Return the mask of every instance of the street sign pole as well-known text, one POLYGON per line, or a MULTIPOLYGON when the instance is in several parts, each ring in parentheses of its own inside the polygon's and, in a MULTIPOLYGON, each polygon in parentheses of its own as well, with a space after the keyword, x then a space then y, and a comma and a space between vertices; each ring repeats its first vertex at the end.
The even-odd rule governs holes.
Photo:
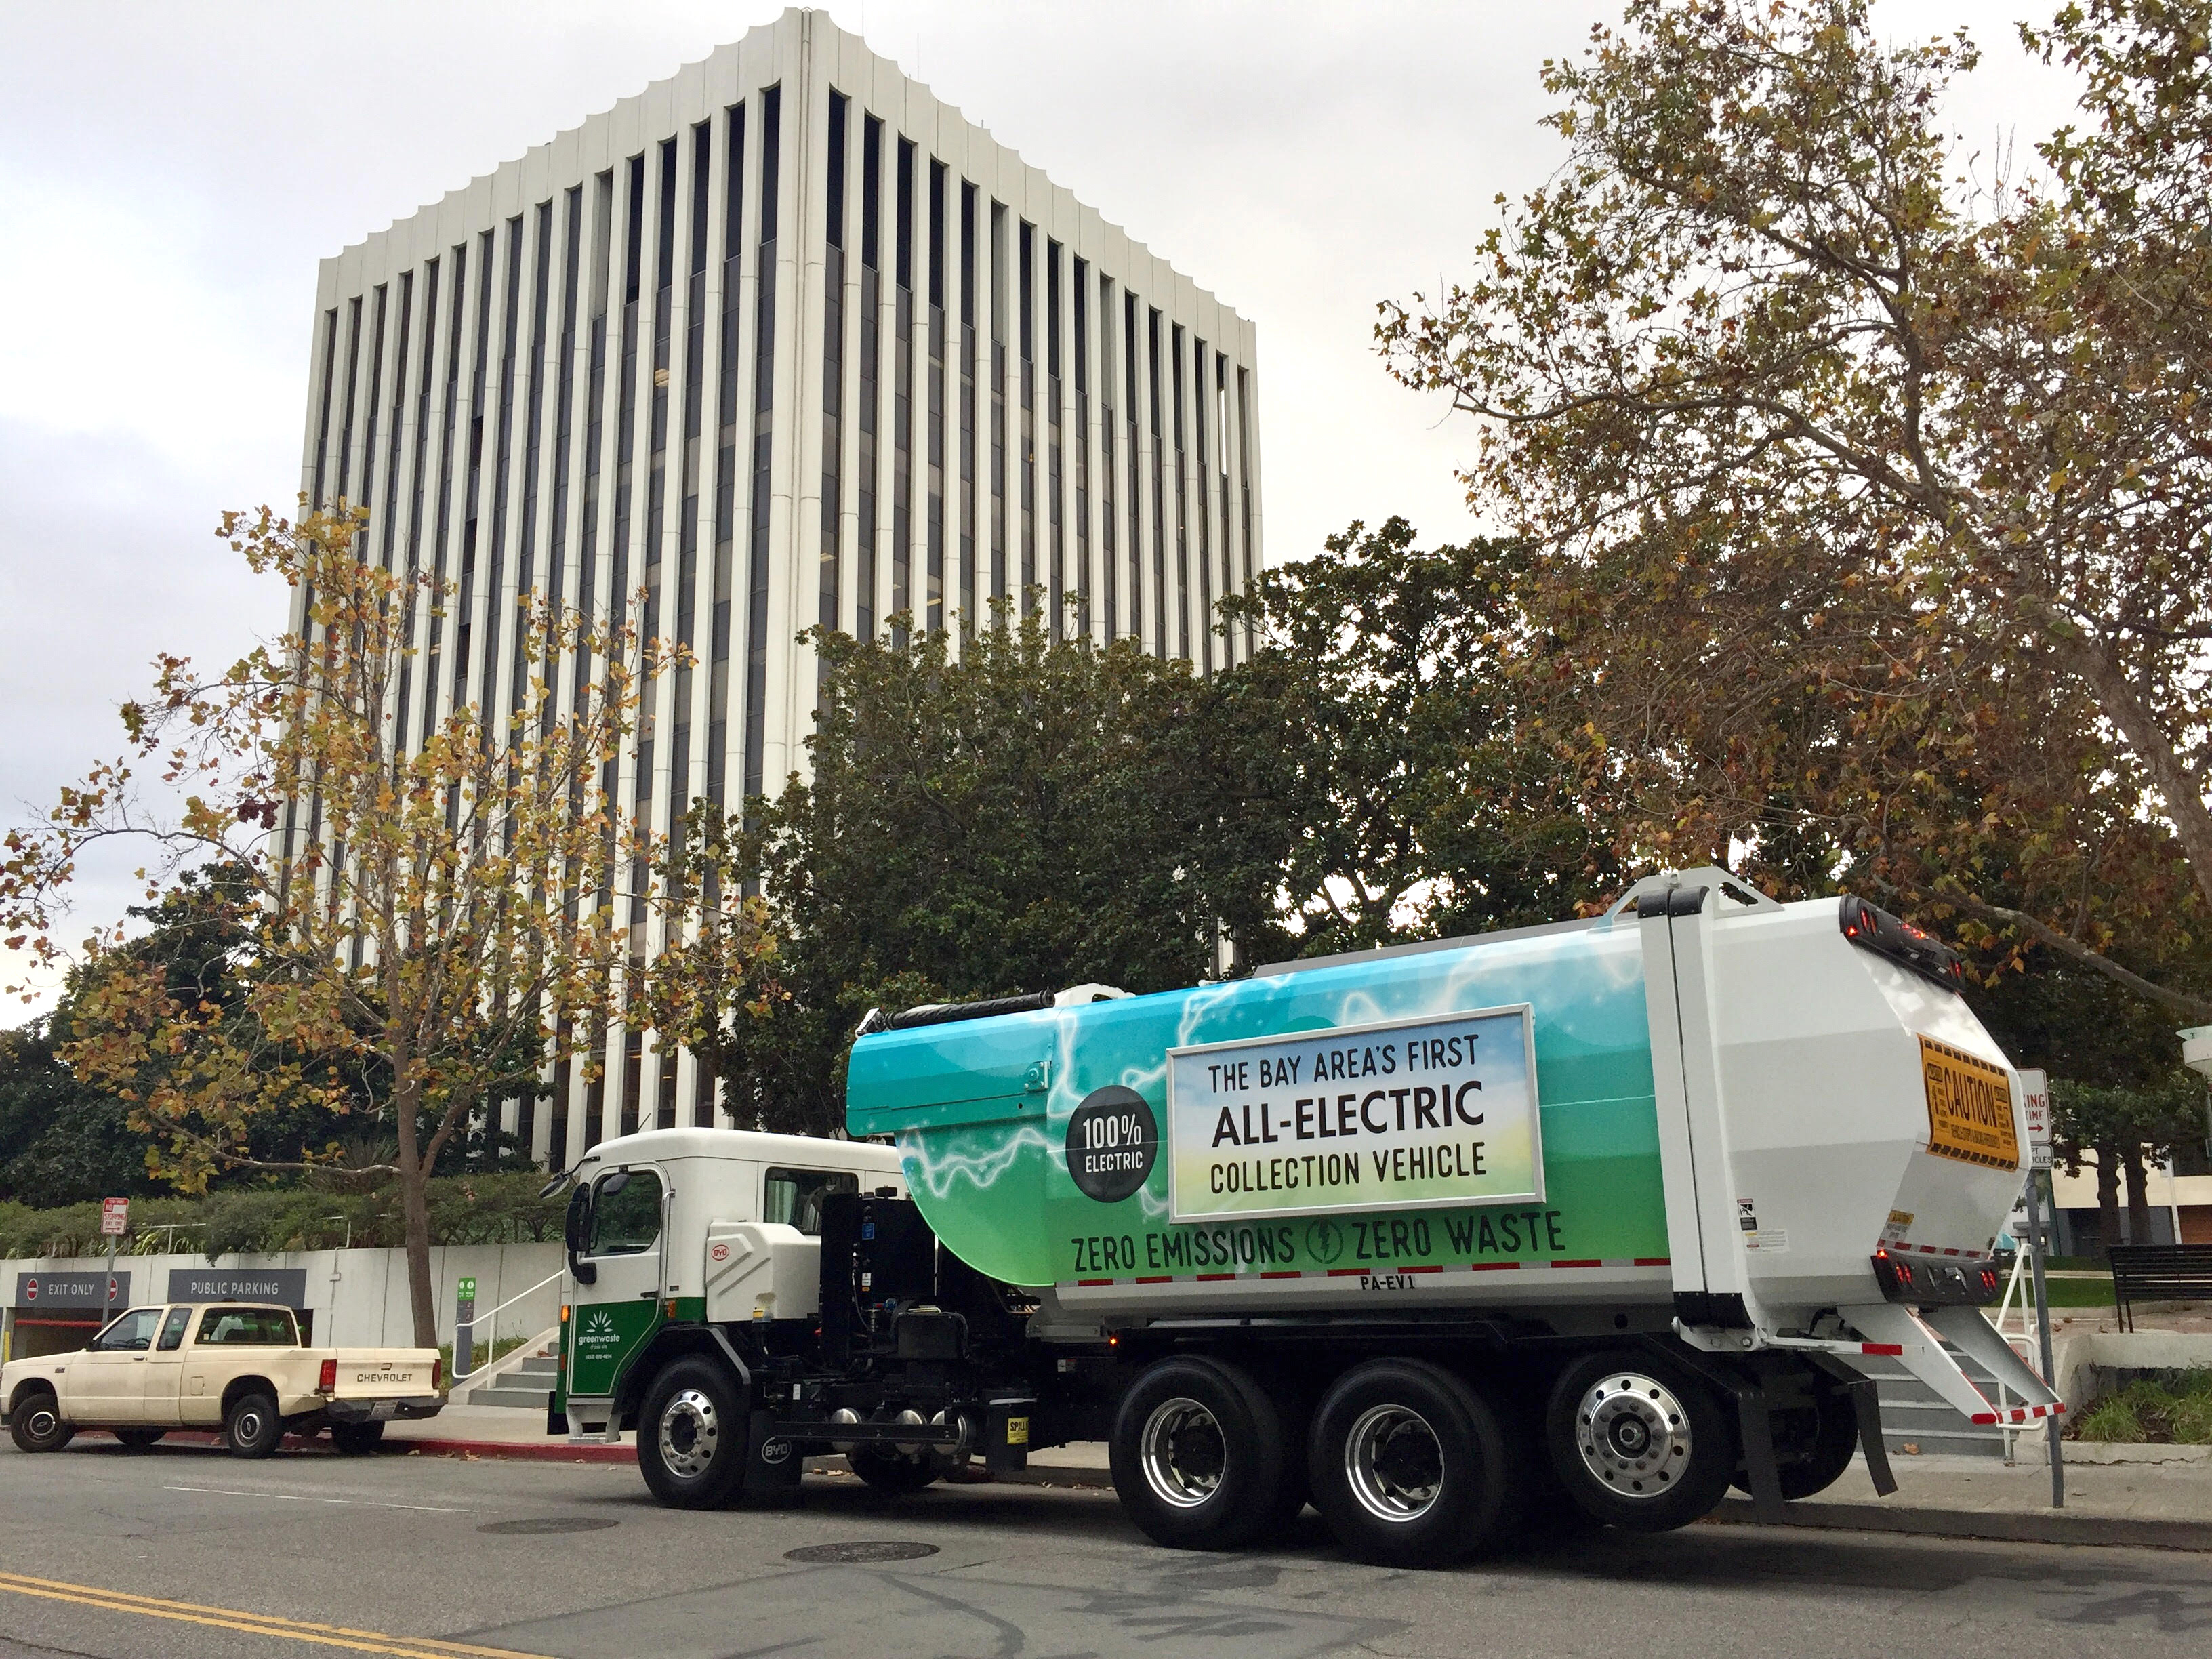
POLYGON ((103 1302, 103 1324, 112 1316, 116 1290, 115 1263, 118 1239, 127 1231, 129 1203, 128 1198, 108 1198, 102 1200, 101 1231, 107 1239, 107 1263, 103 1302))
MULTIPOLYGON (((2046 1382, 2057 1390, 2045 1269, 2045 1249, 2039 1175, 2053 1166, 2052 1129, 2047 1075, 2039 1069, 2024 1069, 2020 1073, 2029 1135, 2030 1163, 2025 1194, 2042 1374, 2046 1382)), ((2051 1471, 2053 1508, 2063 1508, 2064 1487, 2060 1418, 2055 1413, 2046 1419, 2047 1455, 2051 1471)))

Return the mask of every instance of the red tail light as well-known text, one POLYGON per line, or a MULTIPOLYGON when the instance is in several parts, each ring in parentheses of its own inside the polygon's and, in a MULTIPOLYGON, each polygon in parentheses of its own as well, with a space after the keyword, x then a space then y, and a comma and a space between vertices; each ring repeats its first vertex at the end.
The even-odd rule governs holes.
POLYGON ((318 1392, 334 1395, 337 1384, 337 1361, 333 1358, 324 1359, 320 1364, 317 1389, 318 1392))
POLYGON ((433 1363, 431 1386, 434 1391, 440 1388, 441 1380, 442 1356, 434 1356, 433 1363))

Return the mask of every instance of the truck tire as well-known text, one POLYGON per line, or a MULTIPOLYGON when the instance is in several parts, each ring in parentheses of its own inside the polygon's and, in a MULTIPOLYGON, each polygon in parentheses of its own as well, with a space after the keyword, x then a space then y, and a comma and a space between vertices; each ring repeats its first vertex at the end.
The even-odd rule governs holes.
POLYGON ((136 1451, 148 1449, 157 1443, 165 1437, 166 1430, 135 1428, 113 1430, 114 1438, 126 1449, 136 1451))
POLYGON ((665 1506, 684 1509, 712 1508, 725 1503, 739 1487, 745 1468, 749 1419, 722 1367, 709 1360, 692 1356, 667 1364, 648 1388, 637 1427, 637 1455, 641 1474, 655 1498, 665 1506))
POLYGON ((332 1423, 330 1431, 331 1442, 335 1449, 341 1454, 349 1455, 364 1455, 374 1452, 383 1438, 386 1427, 384 1423, 373 1421, 356 1423, 332 1423))
POLYGON ((1462 1378, 1425 1361, 1392 1358, 1367 1362, 1349 1370, 1331 1387, 1315 1414, 1307 1457, 1314 1504, 1346 1552, 1359 1560, 1389 1565, 1437 1566, 1493 1547, 1515 1527, 1523 1495, 1517 1455, 1489 1405, 1462 1378))
POLYGON ((1655 1533, 1676 1529, 1700 1519, 1717 1505, 1735 1474, 1738 1449, 1727 1417, 1710 1386, 1685 1370, 1647 1352, 1594 1353, 1568 1366, 1553 1386, 1547 1412, 1547 1432, 1553 1469, 1575 1503, 1595 1519, 1630 1530, 1655 1533))
POLYGON ((1139 1375, 1120 1404, 1109 1444, 1113 1481, 1124 1508, 1146 1535, 1169 1547, 1225 1551, 1250 1542, 1279 1520, 1290 1462, 1279 1413, 1272 1397, 1238 1366, 1203 1357, 1179 1357, 1158 1361, 1139 1375))
MULTIPOLYGON (((1792 1456, 1778 1464, 1778 1477, 1781 1497, 1792 1501, 1809 1498, 1827 1488, 1841 1477, 1859 1449, 1856 1414, 1848 1394, 1817 1393, 1809 1404, 1792 1409, 1792 1456)), ((1739 1474, 1732 1484, 1747 1494, 1751 1492, 1747 1480, 1739 1474)))
POLYGON ((920 1491, 936 1480, 943 1471, 941 1465, 927 1458, 910 1458, 885 1445, 858 1446, 846 1456, 850 1469, 873 1490, 890 1494, 900 1494, 920 1491))
POLYGON ((273 1455, 282 1443, 284 1429, 276 1401, 265 1394, 248 1393, 234 1399, 225 1411, 223 1431, 230 1455, 244 1459, 260 1459, 273 1455))
POLYGON ((18 1449, 28 1453, 57 1451, 66 1446, 75 1436, 75 1427, 59 1418, 57 1399, 51 1392, 42 1390, 24 1397, 10 1413, 10 1437, 18 1449))

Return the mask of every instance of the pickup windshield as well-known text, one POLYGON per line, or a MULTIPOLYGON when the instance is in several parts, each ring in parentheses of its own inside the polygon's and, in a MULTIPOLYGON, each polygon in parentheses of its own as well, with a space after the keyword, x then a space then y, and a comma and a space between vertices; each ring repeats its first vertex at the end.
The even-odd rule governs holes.
POLYGON ((216 1308, 209 1310, 203 1315, 196 1340, 202 1345, 294 1346, 299 1345, 293 1315, 287 1310, 256 1308, 216 1308))

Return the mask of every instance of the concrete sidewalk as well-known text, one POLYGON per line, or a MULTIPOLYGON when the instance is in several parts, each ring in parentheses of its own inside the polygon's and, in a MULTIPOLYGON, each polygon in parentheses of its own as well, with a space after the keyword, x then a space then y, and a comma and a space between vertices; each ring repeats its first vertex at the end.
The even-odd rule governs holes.
MULTIPOLYGON (((1856 1461, 1836 1484, 1814 1498, 1787 1504, 1784 1524, 2055 1544, 2146 1547, 2212 1552, 2212 1462, 2075 1462, 2063 1459, 2064 1507, 2052 1509, 2050 1471, 2040 1461, 2008 1468, 1991 1457, 1922 1455, 1891 1459, 1899 1490, 1887 1498, 1876 1497, 1863 1461, 1856 1461)), ((1711 1519, 1718 1523, 1760 1524, 1750 1499, 1731 1495, 1711 1519)))

